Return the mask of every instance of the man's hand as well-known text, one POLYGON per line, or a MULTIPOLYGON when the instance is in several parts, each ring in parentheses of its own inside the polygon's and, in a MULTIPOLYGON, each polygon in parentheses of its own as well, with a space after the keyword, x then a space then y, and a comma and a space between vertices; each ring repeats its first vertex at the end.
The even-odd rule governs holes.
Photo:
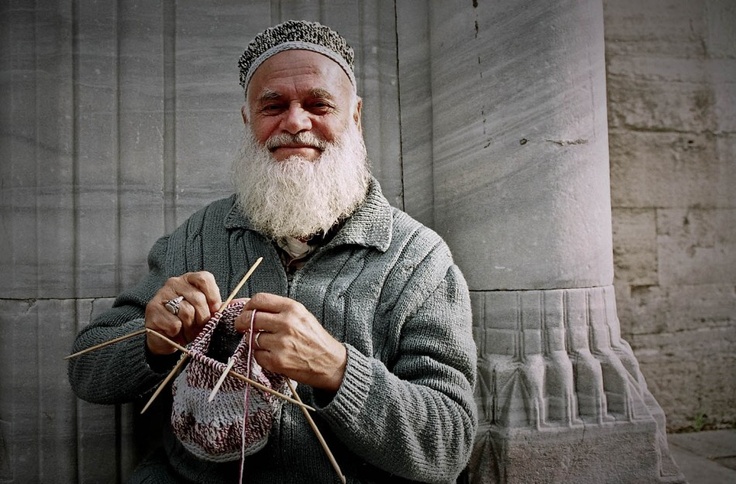
MULTIPOLYGON (((198 335, 204 325, 219 308, 222 303, 219 290, 213 275, 205 271, 188 273, 168 279, 164 285, 147 304, 145 312, 145 326, 162 334, 182 345, 189 343, 198 335), (175 315, 168 311, 165 306, 166 302, 179 296, 183 296, 183 300, 179 305, 179 313, 175 315)), ((172 353, 177 350, 165 341, 148 333, 146 343, 150 351, 154 354, 163 355, 172 353)))
POLYGON ((301 303, 285 297, 260 292, 251 298, 235 322, 236 329, 242 332, 248 331, 250 327, 252 311, 256 310, 253 329, 259 338, 253 348, 256 361, 264 368, 292 379, 303 384, 333 392, 337 391, 342 382, 347 360, 347 351, 343 344, 330 335, 310 312, 301 303))

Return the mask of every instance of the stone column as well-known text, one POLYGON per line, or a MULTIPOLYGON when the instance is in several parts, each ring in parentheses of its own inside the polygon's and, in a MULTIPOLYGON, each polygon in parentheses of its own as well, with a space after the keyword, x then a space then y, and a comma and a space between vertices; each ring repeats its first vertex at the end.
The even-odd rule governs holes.
POLYGON ((472 289, 480 374, 477 396, 482 425, 472 463, 472 481, 517 483, 540 482, 679 482, 683 480, 667 449, 664 414, 648 390, 630 346, 621 339, 614 298, 602 0, 506 0, 493 2, 434 2, 429 12, 431 56, 435 224, 450 245, 472 289))

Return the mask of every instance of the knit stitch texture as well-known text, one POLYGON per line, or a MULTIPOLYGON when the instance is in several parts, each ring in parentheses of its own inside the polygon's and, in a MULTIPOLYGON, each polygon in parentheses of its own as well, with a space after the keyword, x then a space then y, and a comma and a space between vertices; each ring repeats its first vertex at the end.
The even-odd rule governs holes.
MULTIPOLYGON (((169 277, 191 271, 208 270, 214 275, 224 299, 251 265, 261 255, 264 260, 238 296, 267 292, 290 297, 302 303, 347 350, 348 358, 343 384, 334 396, 300 384, 297 391, 306 404, 316 407, 315 419, 349 482, 453 482, 467 463, 477 428, 477 408, 473 397, 477 359, 472 333, 469 295, 467 285, 440 236, 399 210, 389 206, 374 179, 365 202, 327 245, 320 247, 294 276, 290 285, 274 244, 256 231, 235 206, 235 197, 216 201, 198 212, 170 235, 160 239, 149 252, 149 273, 138 285, 118 296, 113 308, 97 318, 77 336, 74 351, 142 328, 145 305, 169 277)), ((287 403, 276 417, 266 446, 244 462, 248 482, 336 483, 336 475, 299 408, 287 403)), ((120 403, 147 396, 166 374, 150 368, 141 336, 70 360, 69 379, 79 397, 96 403, 120 403)), ((236 464, 209 463, 196 458, 167 433, 164 440, 169 467, 193 482, 235 482, 239 471, 236 464)), ((225 340, 216 343, 231 350, 237 342, 225 340)))
POLYGON ((240 84, 246 90, 254 71, 266 60, 277 53, 292 49, 310 50, 327 56, 339 64, 349 78, 354 87, 356 83, 354 73, 354 52, 345 39, 335 31, 316 22, 289 20, 268 29, 257 35, 249 44, 239 59, 240 84))
POLYGON ((245 303, 238 300, 212 317, 189 347, 191 358, 189 363, 173 382, 172 388, 173 400, 171 416, 172 429, 182 445, 199 459, 220 462, 239 460, 244 455, 250 455, 260 450, 266 445, 274 416, 278 415, 283 402, 277 397, 258 388, 248 388, 249 394, 247 412, 245 406, 246 383, 232 376, 226 377, 212 401, 209 401, 210 394, 227 367, 226 363, 213 358, 209 350, 212 338, 216 334, 224 332, 231 338, 242 338, 232 356, 235 360, 232 370, 282 394, 290 393, 285 377, 261 368, 253 358, 248 362, 248 336, 241 336, 234 331, 234 320, 241 312, 245 303))

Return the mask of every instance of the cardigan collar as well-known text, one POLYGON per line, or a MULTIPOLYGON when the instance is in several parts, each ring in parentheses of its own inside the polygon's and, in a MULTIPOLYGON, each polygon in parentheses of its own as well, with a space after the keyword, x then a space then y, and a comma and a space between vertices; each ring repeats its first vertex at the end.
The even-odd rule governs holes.
MULTIPOLYGON (((365 200, 343 226, 328 245, 354 244, 369 247, 374 247, 384 253, 390 245, 393 224, 392 209, 385 197, 383 196, 379 182, 374 178, 372 178, 365 200)), ((249 219, 240 211, 235 202, 236 194, 231 197, 233 205, 225 219, 224 224, 227 229, 243 229, 257 232, 253 227, 249 219)))

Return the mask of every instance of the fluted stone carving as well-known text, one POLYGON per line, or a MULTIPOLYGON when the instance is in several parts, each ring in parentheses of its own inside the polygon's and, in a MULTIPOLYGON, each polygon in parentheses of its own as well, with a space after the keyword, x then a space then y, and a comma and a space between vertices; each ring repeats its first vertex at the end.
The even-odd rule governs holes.
POLYGON ((575 289, 485 292, 475 306, 476 336, 480 351, 478 399, 484 425, 474 460, 474 476, 477 481, 526 482, 530 470, 544 468, 544 458, 533 455, 541 449, 552 458, 545 473, 536 477, 543 482, 553 482, 563 477, 566 482, 587 482, 603 471, 641 482, 677 482, 680 478, 667 449, 663 412, 649 392, 630 347, 620 336, 613 287, 575 289), (613 446, 615 457, 621 458, 621 445, 636 450, 634 460, 613 459, 605 464, 589 457, 592 451, 613 446))
POLYGON ((476 334, 480 352, 478 398, 483 423, 472 465, 474 482, 529 482, 530 476, 537 482, 591 482, 609 476, 621 482, 681 482, 682 477, 669 456, 662 410, 650 394, 630 347, 620 336, 613 287, 605 287, 535 291, 489 291, 475 298, 476 334))

